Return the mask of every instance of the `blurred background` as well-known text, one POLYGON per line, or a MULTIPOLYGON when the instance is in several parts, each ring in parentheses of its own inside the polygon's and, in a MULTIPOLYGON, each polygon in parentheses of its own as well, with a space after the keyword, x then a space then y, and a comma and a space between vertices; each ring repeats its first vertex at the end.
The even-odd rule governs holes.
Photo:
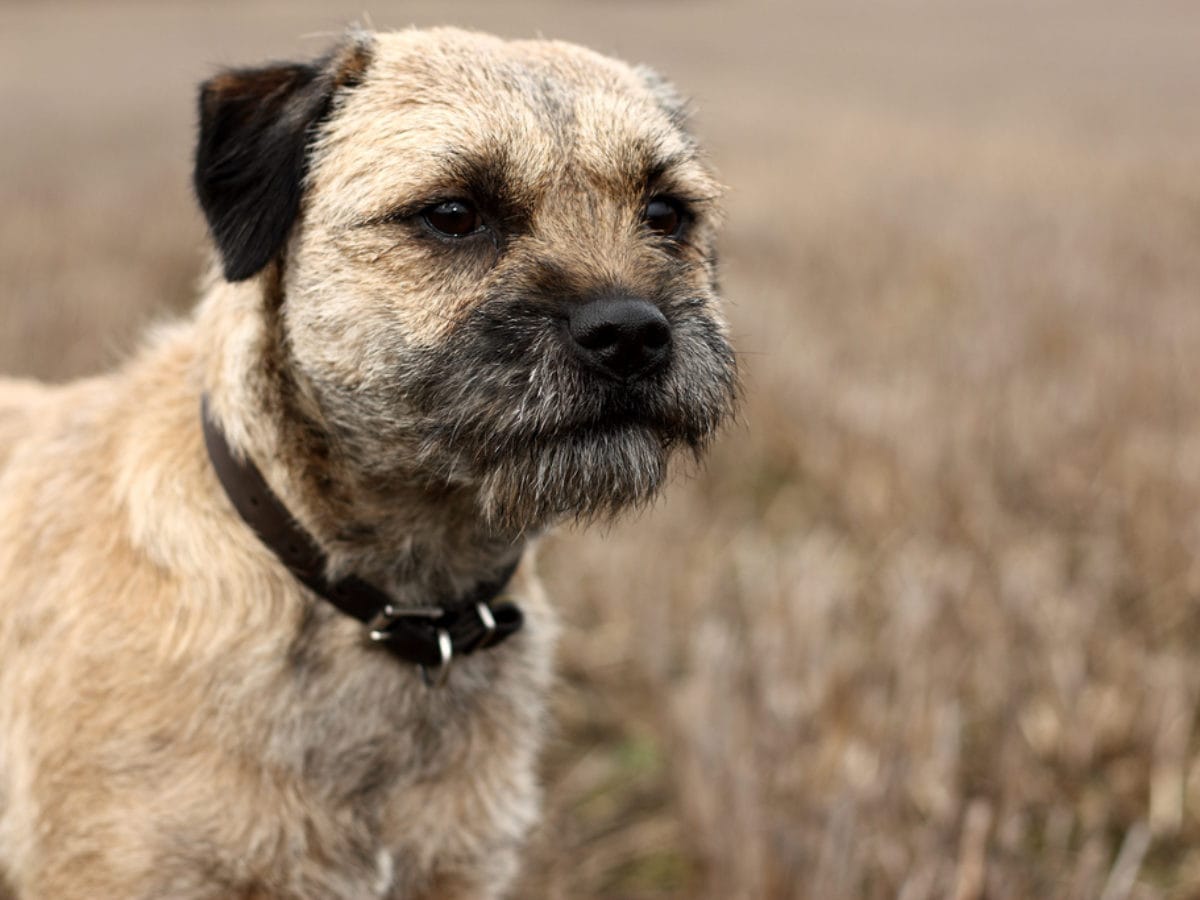
POLYGON ((546 822, 533 839, 519 898, 1185 898, 1200 894, 1200 331, 1200 4, 1010 0, 615 2, 118 2, 0 4, 0 371, 60 380, 109 368, 132 349, 146 324, 188 310, 204 253, 204 228, 188 191, 195 84, 218 66, 318 55, 351 21, 389 28, 450 22, 509 35, 562 37, 659 68, 697 100, 697 126, 729 191, 724 280, 746 382, 744 413, 702 470, 681 476, 654 511, 602 532, 561 534, 544 547, 543 564, 566 621, 553 733, 545 759, 546 822))

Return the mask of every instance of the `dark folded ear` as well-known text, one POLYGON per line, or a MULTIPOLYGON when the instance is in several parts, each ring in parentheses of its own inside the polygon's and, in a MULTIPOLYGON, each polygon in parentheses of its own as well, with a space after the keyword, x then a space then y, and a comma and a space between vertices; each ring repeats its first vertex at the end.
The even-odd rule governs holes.
POLYGON ((194 173, 194 188, 221 257, 226 278, 231 281, 245 280, 261 270, 280 251, 298 211, 311 141, 317 128, 330 111, 335 91, 359 82, 370 60, 365 40, 358 37, 330 56, 311 64, 276 64, 260 68, 229 70, 213 77, 201 85, 199 103, 200 123, 194 173))

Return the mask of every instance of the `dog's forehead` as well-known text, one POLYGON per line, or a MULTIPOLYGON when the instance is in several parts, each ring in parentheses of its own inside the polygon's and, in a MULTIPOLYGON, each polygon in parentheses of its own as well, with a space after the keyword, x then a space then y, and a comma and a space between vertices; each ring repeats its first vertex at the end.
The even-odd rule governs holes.
POLYGON ((508 180, 542 192, 551 182, 568 177, 640 189, 649 173, 675 167, 679 179, 709 180, 692 140, 641 73, 620 62, 575 45, 546 41, 506 41, 486 35, 444 29, 376 35, 366 77, 345 99, 322 139, 323 178, 342 196, 380 197, 435 189, 437 180, 458 166, 497 165, 508 180), (370 181, 373 191, 355 191, 370 181))

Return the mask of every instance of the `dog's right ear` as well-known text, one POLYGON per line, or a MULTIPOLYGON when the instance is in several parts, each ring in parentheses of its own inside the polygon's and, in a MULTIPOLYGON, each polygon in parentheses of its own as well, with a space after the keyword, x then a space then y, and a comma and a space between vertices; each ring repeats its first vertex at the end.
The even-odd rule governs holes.
POLYGON ((675 127, 685 134, 690 134, 690 122, 692 115, 692 105, 677 89, 674 85, 656 70, 646 65, 637 65, 634 69, 663 111, 675 127))
POLYGON ((299 209, 311 138, 331 109, 335 90, 359 82, 370 58, 364 38, 356 38, 327 58, 312 64, 277 64, 261 68, 230 70, 213 77, 201 86, 199 101, 199 133, 194 172, 195 190, 221 258, 225 277, 232 282, 249 278, 271 261, 282 247, 299 209))

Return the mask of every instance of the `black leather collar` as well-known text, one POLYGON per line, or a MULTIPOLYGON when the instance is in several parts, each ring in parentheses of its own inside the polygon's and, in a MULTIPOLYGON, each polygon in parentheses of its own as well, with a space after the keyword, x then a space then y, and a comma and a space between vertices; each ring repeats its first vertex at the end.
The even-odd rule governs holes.
POLYGON ((300 582, 342 612, 366 624, 369 639, 404 660, 420 665, 423 676, 434 670, 438 681, 444 678, 453 659, 500 643, 523 627, 523 613, 515 603, 497 600, 518 566, 519 556, 494 578, 480 583, 462 596, 424 607, 402 607, 376 586, 352 575, 331 583, 326 577, 327 555, 274 494, 251 459, 238 460, 209 413, 207 397, 202 400, 203 432, 208 455, 218 479, 239 515, 300 582))

